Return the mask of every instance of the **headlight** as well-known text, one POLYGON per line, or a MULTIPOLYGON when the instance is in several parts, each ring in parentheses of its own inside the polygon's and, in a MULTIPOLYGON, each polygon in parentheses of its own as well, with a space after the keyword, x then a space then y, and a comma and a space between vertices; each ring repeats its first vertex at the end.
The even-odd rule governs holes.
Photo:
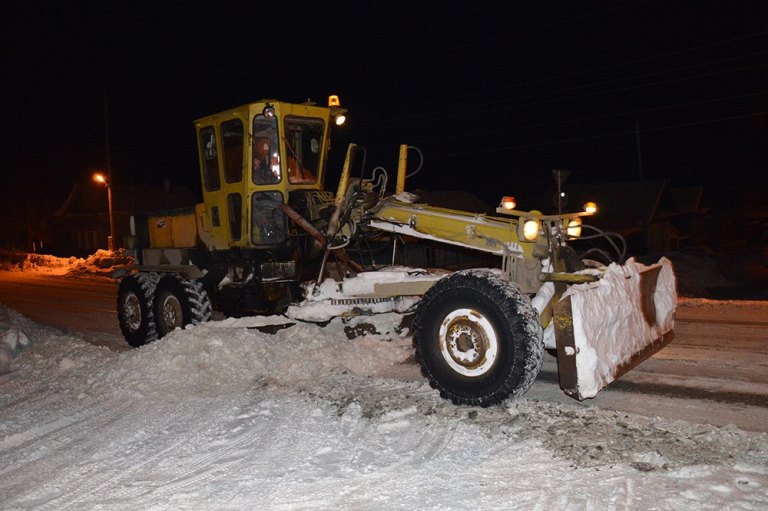
POLYGON ((262 111, 262 114, 265 118, 270 119, 275 117, 276 113, 274 106, 269 103, 267 103, 264 107, 262 111))
POLYGON ((584 203, 584 210, 586 213, 593 214, 597 212, 597 206, 595 202, 590 202, 584 203))
POLYGON ((526 241, 534 241, 538 238, 540 227, 538 220, 528 219, 524 221, 522 232, 523 238, 526 241))
POLYGON ((568 221, 567 231, 567 235, 571 237, 581 237, 581 231, 582 219, 577 217, 568 221))

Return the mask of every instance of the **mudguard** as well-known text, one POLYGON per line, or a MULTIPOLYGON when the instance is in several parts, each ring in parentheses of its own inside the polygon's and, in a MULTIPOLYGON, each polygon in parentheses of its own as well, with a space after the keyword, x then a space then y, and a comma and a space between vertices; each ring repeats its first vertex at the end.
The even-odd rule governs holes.
POLYGON ((561 299, 554 307, 554 321, 560 385, 565 393, 579 400, 594 397, 601 389, 662 348, 673 339, 674 315, 677 301, 675 279, 671 262, 663 257, 655 265, 647 266, 630 259, 623 265, 611 264, 596 282, 573 285, 566 290, 561 299))

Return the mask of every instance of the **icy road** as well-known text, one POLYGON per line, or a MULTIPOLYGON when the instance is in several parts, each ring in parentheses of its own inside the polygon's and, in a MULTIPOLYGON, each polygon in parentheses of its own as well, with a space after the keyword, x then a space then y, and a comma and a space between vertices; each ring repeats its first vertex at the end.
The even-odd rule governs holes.
POLYGON ((341 320, 322 327, 300 323, 269 334, 256 327, 283 320, 275 317, 217 321, 168 335, 164 340, 136 350, 126 350, 115 325, 113 283, 101 278, 73 278, 34 273, 0 272, 0 304, 7 306, 13 323, 28 333, 33 345, 13 360, 12 373, 0 377, 0 509, 476 509, 767 509, 768 501, 768 302, 680 301, 675 341, 594 399, 580 404, 564 396, 557 387, 555 359, 548 358, 540 378, 523 399, 486 409, 455 406, 438 398, 418 374, 408 336, 393 331, 400 318, 391 314, 372 320, 379 333, 348 340, 341 320))

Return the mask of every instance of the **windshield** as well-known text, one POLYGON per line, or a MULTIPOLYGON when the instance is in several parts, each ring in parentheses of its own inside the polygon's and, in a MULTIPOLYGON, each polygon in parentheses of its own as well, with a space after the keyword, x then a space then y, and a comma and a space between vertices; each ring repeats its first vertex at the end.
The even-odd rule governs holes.
POLYGON ((323 119, 292 116, 285 116, 285 133, 284 142, 286 146, 286 153, 289 182, 293 184, 311 184, 316 183, 321 161, 321 155, 323 144, 324 123, 323 119))
POLYGON ((262 115, 256 115, 253 120, 252 141, 252 178, 254 183, 259 185, 270 184, 276 184, 281 181, 282 175, 278 142, 277 118, 266 118, 262 115))

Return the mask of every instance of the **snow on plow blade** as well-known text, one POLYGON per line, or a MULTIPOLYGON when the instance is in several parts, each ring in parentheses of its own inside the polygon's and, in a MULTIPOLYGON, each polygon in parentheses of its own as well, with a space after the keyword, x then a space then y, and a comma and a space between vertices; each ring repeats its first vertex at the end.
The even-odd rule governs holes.
POLYGON ((624 265, 611 264, 597 282, 571 286, 554 308, 554 324, 557 346, 557 354, 560 385, 564 392, 579 400, 593 397, 603 388, 672 341, 676 300, 675 278, 670 260, 662 258, 657 264, 646 266, 631 259, 624 265))

